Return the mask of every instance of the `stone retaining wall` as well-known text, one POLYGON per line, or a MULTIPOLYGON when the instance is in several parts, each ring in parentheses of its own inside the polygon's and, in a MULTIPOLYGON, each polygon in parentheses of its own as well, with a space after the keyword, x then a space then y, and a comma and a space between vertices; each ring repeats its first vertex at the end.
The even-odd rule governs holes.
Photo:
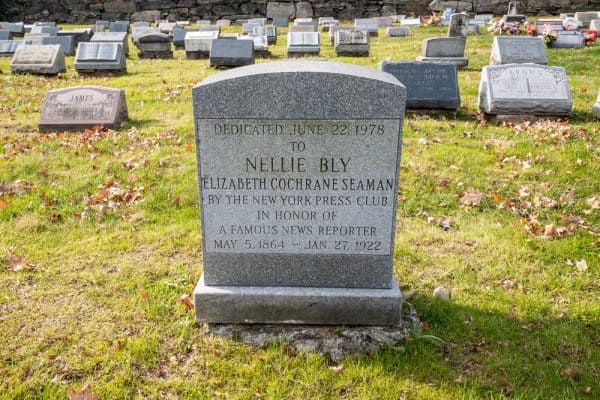
MULTIPOLYGON (((509 0, 471 0, 453 1, 435 0, 429 4, 431 0, 357 0, 282 2, 275 2, 264 0, 138 0, 132 1, 113 0, 0 0, 0 20, 22 20, 29 22, 40 20, 50 20, 59 22, 88 23, 99 19, 110 20, 124 19, 139 20, 152 20, 160 18, 175 20, 215 19, 224 18, 234 19, 279 14, 291 16, 333 16, 345 20, 362 17, 397 14, 422 14, 432 9, 443 9, 447 7, 479 13, 505 14, 509 0)), ((600 9, 600 0, 522 0, 520 11, 530 15, 543 15, 600 9)))

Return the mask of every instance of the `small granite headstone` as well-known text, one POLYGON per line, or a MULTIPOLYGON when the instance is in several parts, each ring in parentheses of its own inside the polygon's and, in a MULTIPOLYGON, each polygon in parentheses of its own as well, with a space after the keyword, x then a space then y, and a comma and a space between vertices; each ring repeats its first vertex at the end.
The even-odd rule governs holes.
POLYGON ((407 18, 400 21, 401 26, 407 26, 411 28, 421 27, 421 22, 420 18, 407 18))
POLYGON ((91 41, 92 42, 113 43, 117 43, 121 44, 123 50, 125 55, 129 54, 128 38, 128 34, 125 32, 97 32, 92 36, 91 41))
POLYGON ((462 38, 443 38, 434 38, 424 39, 422 43, 422 56, 417 57, 417 61, 436 63, 451 63, 457 65, 459 68, 468 66, 468 59, 464 57, 464 53, 466 40, 462 38))
POLYGON ((250 40, 253 42, 254 50, 255 55, 265 56, 270 54, 268 47, 268 41, 266 35, 256 35, 250 34, 252 35, 246 35, 241 37, 240 40, 250 40))
POLYGON ((565 28, 563 28, 563 24, 561 19, 538 19, 536 22, 536 35, 541 36, 543 35, 545 29, 548 27, 554 31, 561 31, 565 28))
POLYGON ((440 64, 416 62, 386 62, 379 64, 379 69, 392 75, 407 87, 407 93, 406 108, 413 110, 425 109, 432 110, 442 109, 443 110, 457 110, 461 103, 459 91, 457 68, 455 64, 440 64))
POLYGON ((25 44, 30 44, 30 42, 29 41, 13 40, 0 40, 0 57, 10 57, 12 58, 18 47, 25 44))
POLYGON ((95 25, 102 25, 104 28, 104 30, 108 30, 110 27, 110 21, 102 20, 97 20, 95 23, 95 25))
POLYGON ((320 34, 317 32, 288 32, 287 39, 288 44, 287 51, 288 56, 317 55, 320 53, 320 34))
POLYGON ((151 26, 150 22, 144 21, 137 21, 133 23, 133 29, 138 28, 145 27, 149 27, 151 26))
POLYGON ((335 33, 339 30, 345 30, 350 31, 355 29, 355 28, 348 26, 331 26, 329 32, 328 31, 329 40, 332 45, 334 44, 335 37, 335 33))
POLYGON ((537 37, 500 36, 499 36, 495 35, 490 60, 490 64, 495 65, 521 63, 533 63, 545 65, 547 61, 545 50, 545 46, 541 38, 537 37))
POLYGON ((311 25, 293 25, 288 28, 288 33, 291 32, 316 32, 316 29, 311 25))
POLYGON ((124 32, 129 33, 129 23, 127 22, 122 21, 120 22, 111 22, 109 26, 109 31, 112 32, 124 32))
POLYGON ((322 31, 327 32, 334 26, 339 26, 339 21, 337 20, 333 20, 329 21, 330 20, 326 21, 321 25, 322 31))
POLYGON ((536 64, 505 64, 507 65, 487 66, 483 67, 479 89, 479 107, 485 114, 502 115, 570 115, 572 107, 572 99, 565 68, 561 67, 553 67, 536 64))
POLYGON ((377 17, 376 19, 378 23, 379 27, 383 27, 386 28, 392 26, 394 22, 394 18, 390 16, 383 16, 381 17, 377 17))
POLYGON ((174 45, 176 49, 183 49, 185 46, 185 38, 187 34, 188 33, 192 31, 190 31, 182 28, 180 29, 174 29, 173 32, 173 45, 174 45))
POLYGON ((184 44, 187 58, 192 59, 208 58, 209 57, 212 41, 219 38, 219 32, 210 31, 202 32, 187 31, 184 41, 184 44))
POLYGON ((469 16, 465 13, 455 13, 450 16, 450 21, 448 26, 448 30, 447 37, 465 38, 467 37, 468 29, 468 22, 469 16))
POLYGON ((49 26, 54 27, 56 26, 56 22, 52 21, 38 21, 34 22, 33 26, 49 26))
POLYGON ((17 36, 21 36, 25 33, 24 24, 23 22, 17 22, 13 23, 8 23, 4 25, 2 29, 7 30, 9 30, 13 35, 17 36))
POLYGON ((253 24, 257 24, 263 26, 267 24, 267 18, 253 18, 248 20, 248 23, 253 24))
POLYGON ((348 31, 343 30, 335 32, 334 49, 337 56, 368 56, 370 48, 369 35, 366 31, 360 30, 354 30, 348 31))
POLYGON ((406 26, 401 26, 397 27, 390 27, 386 28, 386 37, 405 37, 410 36, 410 28, 406 26))
POLYGON ((286 61, 254 65, 210 76, 193 89, 193 99, 202 225, 203 273, 194 293, 196 316, 198 323, 261 323, 349 325, 397 325, 400 321, 402 297, 393 273, 397 193, 406 88, 389 74, 358 66, 321 61, 286 61))
MULTIPOLYGON (((114 71, 121 72, 126 71, 126 61, 121 42, 81 42, 78 47, 75 59, 74 67, 79 72, 89 73, 99 71, 114 71)), ((116 32, 120 34, 125 32, 116 32)))
POLYGON ((157 34, 161 33, 159 29, 158 28, 148 27, 144 27, 140 28, 134 28, 132 32, 132 41, 136 47, 140 36, 147 34, 157 34))
POLYGON ((171 38, 167 35, 163 33, 147 33, 139 36, 137 46, 139 51, 138 56, 142 59, 146 58, 155 59, 169 59, 173 57, 173 52, 171 48, 171 38))
POLYGON ((13 39, 13 35, 11 31, 7 30, 0 30, 0 40, 11 40, 13 39))
POLYGON ((310 26, 314 28, 315 31, 316 29, 316 21, 311 18, 296 18, 293 25, 296 26, 310 26))
POLYGON ((244 35, 251 34, 253 31, 255 27, 257 27, 262 26, 262 25, 254 23, 244 23, 242 27, 242 32, 244 35))
POLYGON ((574 16, 577 21, 581 22, 581 28, 584 29, 589 29, 590 25, 590 23, 592 20, 600 18, 600 12, 598 11, 590 11, 586 12, 576 12, 574 16))
POLYGON ((18 46, 11 61, 10 70, 14 72, 36 74, 53 75, 66 71, 65 62, 65 57, 63 49, 61 45, 37 45, 25 44, 27 45, 18 46))
POLYGON ((518 1, 510 1, 508 7, 508 14, 503 17, 503 21, 506 22, 516 22, 521 23, 525 22, 526 18, 526 16, 522 14, 519 13, 518 7, 520 6, 520 2, 518 1))
POLYGON ((356 30, 363 30, 367 32, 371 36, 378 36, 379 24, 378 20, 375 18, 359 18, 354 20, 354 26, 356 30))
POLYGON ((90 42, 93 33, 91 28, 84 28, 82 29, 62 30, 56 33, 59 36, 71 36, 73 39, 73 46, 76 48, 80 42, 90 42))
POLYGON ((75 53, 75 48, 73 42, 73 38, 70 36, 44 36, 40 37, 31 39, 31 44, 48 45, 61 45, 66 56, 73 56, 75 53))
POLYGON ((123 121, 128 117, 124 90, 93 86, 78 86, 68 88, 48 91, 45 97, 38 126, 39 132, 76 131, 91 128, 98 125, 102 125, 110 129, 118 129, 123 121))
POLYGON ((243 40, 237 40, 223 39, 219 38, 212 41, 209 58, 210 65, 216 67, 234 67, 254 64, 254 45, 253 41, 243 40))
POLYGON ((220 28, 221 27, 227 27, 231 26, 231 20, 227 19, 220 19, 216 21, 215 25, 220 28))
POLYGON ((55 26, 33 26, 30 32, 32 34, 43 34, 56 35, 59 30, 61 29, 55 26))
POLYGON ((289 24, 289 22, 288 18, 276 17, 278 18, 273 18, 273 26, 287 28, 289 24))
POLYGON ((582 33, 579 31, 562 30, 562 31, 557 32, 558 38, 551 45, 552 48, 581 48, 585 47, 585 41, 582 33))

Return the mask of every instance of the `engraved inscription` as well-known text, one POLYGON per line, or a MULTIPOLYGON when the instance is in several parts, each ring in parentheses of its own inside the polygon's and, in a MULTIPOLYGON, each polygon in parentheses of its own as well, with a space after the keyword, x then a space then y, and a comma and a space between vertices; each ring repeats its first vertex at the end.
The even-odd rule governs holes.
POLYGON ((507 98, 554 99, 564 99, 569 97, 568 88, 563 76, 558 72, 542 68, 520 67, 514 67, 505 69, 491 71, 490 78, 491 89, 493 92, 493 97, 497 99, 507 98))
POLYGON ((396 171, 400 126, 398 120, 233 120, 198 119, 197 124, 199 132, 200 166, 200 183, 205 251, 215 253, 273 253, 390 255, 393 249, 391 243, 397 182, 396 171))
POLYGON ((78 90, 54 95, 47 101, 42 111, 42 118, 45 120, 62 121, 94 121, 100 123, 104 121, 110 121, 115 113, 116 101, 117 100, 113 94, 89 89, 78 89, 78 90))

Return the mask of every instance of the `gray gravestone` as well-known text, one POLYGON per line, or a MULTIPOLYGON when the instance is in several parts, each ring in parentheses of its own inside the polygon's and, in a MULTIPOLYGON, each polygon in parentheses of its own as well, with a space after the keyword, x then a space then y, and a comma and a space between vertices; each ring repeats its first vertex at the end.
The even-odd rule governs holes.
POLYGON ((495 65, 519 63, 533 63, 545 65, 547 61, 545 50, 545 46, 542 39, 538 37, 495 36, 490 59, 490 65, 495 65))
POLYGON ((596 103, 593 105, 592 110, 592 117, 593 115, 596 119, 600 119, 600 90, 598 96, 596 103))
POLYGON ((400 26, 398 27, 388 27, 386 30, 386 36, 389 37, 405 37, 410 36, 410 28, 406 26, 400 26))
POLYGON ((329 40, 332 45, 334 44, 335 37, 335 33, 339 30, 348 30, 346 31, 354 30, 355 28, 348 26, 331 26, 329 32, 328 31, 329 40))
POLYGON ((450 37, 462 38, 466 38, 468 33, 468 22, 469 18, 467 14, 463 13, 456 13, 451 15, 449 24, 447 36, 450 37))
POLYGON ((81 130, 99 125, 103 125, 110 129, 118 129, 122 122, 127 119, 127 109, 124 90, 93 86, 77 86, 63 89, 48 91, 45 97, 38 126, 40 132, 71 131, 81 130))
POLYGON ((254 46, 253 41, 243 40, 217 39, 212 41, 209 58, 210 65, 217 67, 234 67, 254 64, 254 46))
POLYGON ((186 58, 193 59, 207 58, 209 57, 212 41, 219 38, 219 32, 210 31, 204 32, 199 32, 187 31, 184 42, 186 54, 186 58))
POLYGON ((268 41, 265 35, 260 36, 258 35, 246 35, 241 37, 240 36, 240 40, 248 40, 253 42, 254 52, 256 55, 260 55, 264 56, 270 54, 268 47, 268 41))
POLYGON ((71 36, 73 39, 73 45, 76 49, 80 42, 90 42, 93 33, 91 28, 84 28, 82 29, 62 30, 56 33, 59 36, 71 36))
POLYGON ((556 32, 558 36, 557 40, 552 43, 551 46, 553 48, 581 48, 585 47, 585 43, 583 35, 580 31, 575 31, 564 30, 556 32))
POLYGON ((277 28, 273 26, 258 26, 253 29, 252 35, 257 36, 266 36, 268 44, 276 44, 277 40, 277 28))
POLYGON ((320 34, 317 32, 288 32, 287 39, 288 43, 287 52, 288 56, 317 55, 320 53, 320 34))
POLYGON ((366 31, 358 30, 347 31, 343 30, 335 32, 334 49, 337 56, 368 56, 370 48, 369 35, 366 31))
POLYGON ((129 22, 119 21, 115 22, 111 22, 109 26, 109 31, 112 32, 124 32, 129 33, 129 22))
POLYGON ((0 40, 12 40, 13 38, 12 32, 8 30, 0 30, 0 40))
POLYGON ((420 18, 407 18, 400 21, 401 26, 407 26, 411 28, 416 28, 421 26, 421 22, 420 18))
POLYGON ((215 25, 210 25, 206 26, 201 26, 199 29, 199 31, 213 31, 220 32, 220 27, 215 25))
POLYGON ((183 29, 174 29, 173 32, 173 45, 178 49, 183 49, 185 46, 185 38, 187 33, 193 31, 187 30, 183 29))
POLYGON ((244 23, 242 27, 242 33, 245 35, 253 33, 254 28, 262 26, 262 25, 254 23, 244 23))
POLYGON ((151 27, 151 26, 150 22, 144 21, 137 21, 133 23, 133 29, 138 28, 147 27, 151 27))
POLYGON ((572 107, 572 100, 565 69, 561 67, 552 67, 535 64, 507 64, 495 66, 487 66, 482 69, 481 79, 479 89, 479 108, 487 114, 500 115, 570 115, 572 107))
POLYGON ((123 49, 121 43, 115 42, 84 42, 79 44, 74 64, 74 68, 79 72, 89 73, 99 71, 114 71, 121 72, 126 71, 126 61, 123 49))
POLYGON ((289 21, 287 17, 276 17, 278 18, 273 18, 273 26, 287 28, 289 24, 289 21))
POLYGON ((14 54, 19 46, 26 44, 30 44, 30 42, 28 41, 6 40, 0 40, 0 57, 13 57, 14 54))
POLYGON ((459 108, 461 103, 459 91, 457 69, 456 65, 452 64, 439 64, 415 62, 382 62, 379 66, 380 70, 391 74, 407 87, 407 91, 406 108, 415 110, 420 109, 432 109, 455 110, 459 108))
POLYGON ((248 20, 248 23, 253 24, 257 24, 263 26, 267 24, 267 18, 253 18, 248 20))
POLYGON ((104 30, 108 30, 110 27, 110 21, 102 20, 97 20, 95 23, 95 25, 102 25, 104 28, 104 30))
POLYGON ((138 54, 139 58, 162 59, 169 59, 173 57, 173 53, 171 47, 171 38, 167 35, 163 33, 144 33, 139 36, 137 46, 139 51, 138 54))
POLYGON ((24 23, 22 22, 17 22, 15 23, 7 23, 3 28, 3 29, 8 30, 14 34, 12 35, 21 36, 24 34, 24 23))
POLYGON ((525 22, 526 18, 526 16, 522 14, 519 13, 518 7, 520 6, 520 2, 518 1, 511 1, 513 2, 509 2, 508 12, 509 13, 502 18, 506 22, 516 22, 521 23, 525 22))
POLYGON ((231 20, 227 19, 220 19, 216 21, 215 25, 218 27, 227 27, 231 26, 231 20))
POLYGON ((196 318, 198 322, 219 323, 253 323, 395 325, 399 323, 402 296, 393 275, 395 216, 406 88, 389 74, 358 66, 321 61, 284 61, 246 67, 209 77, 193 89, 193 98, 202 222, 203 274, 195 290, 196 318), (251 99, 238 93, 253 93, 251 99))
POLYGON ((326 20, 328 21, 324 21, 323 24, 321 24, 322 31, 327 32, 330 30, 332 26, 339 26, 339 21, 337 20, 326 20))
POLYGON ((52 21, 38 21, 34 22, 33 26, 49 26, 54 27, 56 26, 56 22, 52 21))
POLYGON ((356 30, 362 30, 366 31, 371 36, 378 36, 379 24, 378 20, 375 18, 360 18, 354 20, 354 26, 356 30))
POLYGON ((57 74, 66 70, 65 65, 65 57, 63 49, 61 45, 32 45, 28 44, 26 45, 18 46, 11 61, 10 68, 11 72, 51 75, 57 74))
POLYGON ((590 25, 590 23, 592 20, 600 18, 600 12, 596 11, 590 11, 588 12, 576 12, 574 16, 577 21, 581 22, 581 28, 584 29, 589 29, 590 25))
POLYGON ((128 38, 128 34, 125 32, 97 32, 92 36, 91 41, 92 42, 113 43, 117 43, 121 44, 123 50, 125 55, 129 54, 128 38))
POLYGON ((56 35, 58 31, 60 31, 59 27, 53 26, 33 26, 30 32, 32 34, 43 34, 56 35))
POLYGON ((200 19, 196 21, 196 24, 199 26, 206 26, 211 24, 211 21, 207 19, 200 19))
POLYGON ((464 52, 466 40, 462 38, 429 38, 422 41, 422 56, 417 57, 417 61, 436 63, 451 63, 456 65, 459 67, 466 67, 468 64, 468 59, 464 57, 464 52))
POLYGON ((31 39, 31 44, 48 45, 61 45, 65 54, 65 55, 72 56, 75 54, 75 48, 73 44, 73 38, 70 36, 44 36, 40 37, 31 39))
POLYGON ((132 42, 137 46, 138 41, 140 36, 147 34, 157 34, 161 33, 159 29, 158 28, 148 27, 142 27, 140 28, 134 28, 132 32, 132 42))
POLYGON ((310 25, 293 25, 288 28, 288 32, 316 32, 316 30, 314 26, 310 25))

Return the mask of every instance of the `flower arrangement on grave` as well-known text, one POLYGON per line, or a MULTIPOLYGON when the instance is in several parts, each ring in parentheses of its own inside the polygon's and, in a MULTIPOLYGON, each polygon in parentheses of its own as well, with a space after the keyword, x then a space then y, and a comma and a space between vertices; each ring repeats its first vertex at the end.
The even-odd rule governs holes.
POLYGON ((426 26, 439 26, 441 25, 442 17, 440 13, 435 12, 430 16, 424 16, 422 19, 422 24, 426 26))
POLYGON ((551 26, 546 24, 543 27, 542 35, 544 43, 549 47, 553 43, 557 40, 559 36, 557 32, 553 30, 551 26))
POLYGON ((487 30, 495 35, 518 35, 521 31, 519 22, 507 22, 500 20, 492 20, 489 24, 487 30))
POLYGON ((582 30, 584 41, 586 45, 590 45, 597 41, 597 31, 595 30, 582 30))
POLYGON ((578 29, 581 25, 581 22, 572 17, 568 17, 563 20, 562 24, 564 29, 567 30, 574 30, 578 29))
POLYGON ((525 33, 529 36, 537 36, 537 29, 535 25, 530 23, 529 21, 526 21, 524 25, 525 31, 525 33))

